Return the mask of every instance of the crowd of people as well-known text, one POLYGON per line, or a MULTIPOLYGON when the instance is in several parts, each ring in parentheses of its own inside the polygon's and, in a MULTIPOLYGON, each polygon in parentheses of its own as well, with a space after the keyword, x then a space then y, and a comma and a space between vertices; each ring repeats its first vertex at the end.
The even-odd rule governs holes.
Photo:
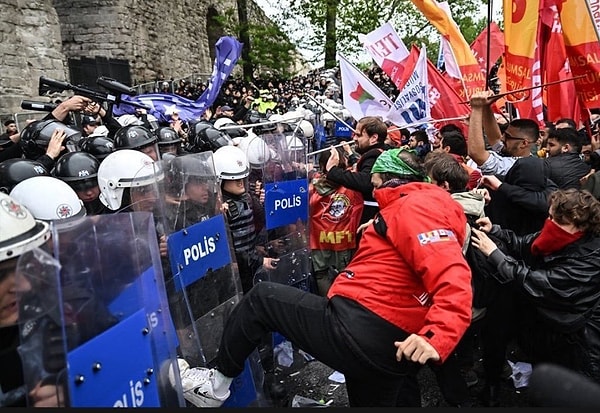
MULTIPOLYGON (((230 387, 255 349, 260 350, 267 397, 276 398, 283 391, 273 379, 273 333, 281 334, 299 348, 345 375, 349 406, 419 407, 421 400, 417 374, 425 364, 433 369, 445 400, 452 406, 471 406, 469 387, 483 379, 482 404, 500 406, 499 384, 506 372, 508 346, 518 346, 522 359, 534 367, 550 363, 563 366, 600 385, 600 216, 600 134, 594 113, 590 129, 561 118, 541 127, 532 119, 495 116, 493 92, 476 92, 470 98, 470 117, 441 126, 430 136, 424 129, 400 129, 373 115, 353 120, 342 108, 339 71, 322 69, 290 80, 226 80, 216 102, 198 119, 181 119, 176 108, 169 111, 170 122, 160 122, 143 110, 117 118, 89 98, 76 95, 64 100, 41 120, 31 121, 19 132, 13 119, 3 122, 6 130, 0 137, 0 202, 33 215, 26 225, 0 228, 0 352, 2 362, 15 367, 0 373, 1 405, 59 406, 65 395, 42 383, 26 395, 18 372, 22 355, 18 352, 19 315, 15 284, 18 256, 48 240, 50 227, 74 218, 139 211, 153 211, 165 279, 172 277, 168 239, 170 234, 223 213, 235 255, 242 296, 225 322, 215 358, 204 365, 194 365, 189 358, 180 357, 168 376, 175 387, 179 381, 186 401, 197 407, 220 407, 231 395, 230 387), (272 234, 266 227, 265 182, 307 181, 307 221, 294 224, 290 230, 307 233, 302 245, 311 249, 310 280, 301 286, 264 279, 263 275, 284 265, 280 233, 272 234), (473 369, 475 346, 483 350, 483 375, 479 378, 473 369), (335 120, 349 124, 352 136, 335 136, 335 120), (160 181, 167 185, 163 194, 150 189, 160 181), (320 127, 326 139, 315 138, 320 127)), ((192 99, 202 94, 202 87, 181 81, 174 92, 192 99)), ((373 68, 367 75, 392 95, 395 90, 384 73, 373 68)))

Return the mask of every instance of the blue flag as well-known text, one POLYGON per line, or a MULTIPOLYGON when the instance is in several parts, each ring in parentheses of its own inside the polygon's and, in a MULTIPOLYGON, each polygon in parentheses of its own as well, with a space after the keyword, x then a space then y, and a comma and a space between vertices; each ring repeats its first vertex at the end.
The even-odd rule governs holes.
POLYGON ((159 121, 168 122, 171 117, 167 115, 171 110, 176 109, 181 119, 188 122, 198 120, 202 115, 215 101, 225 80, 229 77, 241 54, 243 44, 233 37, 223 36, 215 43, 216 56, 210 81, 207 88, 201 96, 194 101, 175 94, 155 93, 132 96, 122 95, 122 103, 113 108, 113 115, 117 117, 126 114, 135 114, 135 106, 127 105, 127 100, 143 104, 149 107, 148 113, 156 117, 159 121))

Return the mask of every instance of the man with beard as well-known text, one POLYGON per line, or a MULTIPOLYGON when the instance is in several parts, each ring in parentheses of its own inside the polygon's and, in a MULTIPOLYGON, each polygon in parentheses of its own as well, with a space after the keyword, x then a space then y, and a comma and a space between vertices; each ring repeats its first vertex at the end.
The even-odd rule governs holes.
POLYGON ((523 118, 512 120, 502 134, 491 107, 495 100, 490 91, 474 92, 470 101, 472 111, 470 117, 468 143, 468 154, 479 167, 483 175, 494 175, 505 176, 517 159, 524 157, 531 156, 531 145, 535 144, 539 136, 539 126, 535 120, 523 118), (484 132, 488 143, 491 147, 491 151, 486 148, 484 137, 484 132))
POLYGON ((352 136, 354 143, 354 151, 358 153, 360 157, 355 165, 355 170, 348 170, 340 166, 339 152, 333 149, 326 165, 326 172, 327 180, 345 187, 359 192, 363 195, 364 201, 364 207, 360 220, 360 224, 365 223, 372 219, 379 210, 378 202, 373 198, 373 186, 371 182, 371 169, 376 160, 382 152, 386 149, 385 142, 388 133, 387 126, 379 117, 368 116, 360 119, 357 124, 352 136))

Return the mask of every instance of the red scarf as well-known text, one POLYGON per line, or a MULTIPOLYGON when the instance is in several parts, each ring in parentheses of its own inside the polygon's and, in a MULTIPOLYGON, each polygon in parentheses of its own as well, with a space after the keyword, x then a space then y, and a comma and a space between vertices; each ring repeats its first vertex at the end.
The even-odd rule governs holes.
POLYGON ((564 230, 560 226, 550 219, 547 219, 545 222, 540 234, 531 245, 531 251, 533 255, 538 255, 547 256, 558 251, 581 238, 585 233, 581 231, 571 234, 564 230))

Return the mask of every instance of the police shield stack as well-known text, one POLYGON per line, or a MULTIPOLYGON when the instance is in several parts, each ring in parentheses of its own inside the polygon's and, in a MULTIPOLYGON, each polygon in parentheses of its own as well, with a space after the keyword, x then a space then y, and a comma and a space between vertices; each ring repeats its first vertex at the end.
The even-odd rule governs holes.
POLYGON ((165 288, 152 214, 145 212, 101 215, 85 218, 74 225, 53 231, 53 252, 36 249, 20 257, 17 267, 19 295, 21 353, 26 386, 30 391, 38 382, 57 385, 60 406, 77 407, 180 407, 185 405, 180 386, 170 386, 167 371, 176 359, 176 339, 166 300, 165 288))

